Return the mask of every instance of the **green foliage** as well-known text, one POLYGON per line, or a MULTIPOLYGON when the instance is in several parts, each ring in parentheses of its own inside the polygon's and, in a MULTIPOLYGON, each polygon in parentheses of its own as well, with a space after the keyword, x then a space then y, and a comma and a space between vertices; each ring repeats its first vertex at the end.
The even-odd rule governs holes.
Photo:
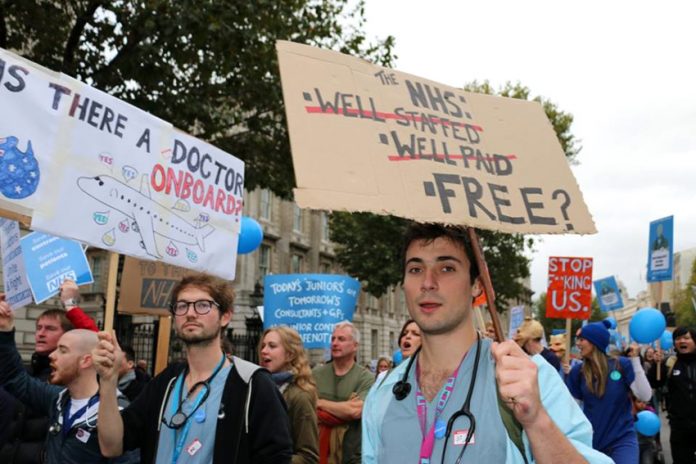
MULTIPOLYGON (((367 291, 376 296, 382 295, 390 285, 399 284, 401 277, 400 246, 401 232, 406 228, 407 220, 367 213, 333 213, 331 217, 331 239, 338 244, 337 260, 347 272, 365 283, 367 291)), ((522 281, 529 276, 529 259, 525 254, 525 250, 532 250, 533 240, 520 234, 508 234, 484 230, 478 230, 496 296, 496 304, 501 312, 507 309, 507 302, 513 300, 527 301, 529 297, 522 281)), ((554 128, 568 160, 573 161, 582 148, 569 130, 573 120, 572 115, 559 110, 555 104, 541 97, 535 97, 542 105, 554 128)), ((508 84, 496 91, 487 80, 481 83, 475 81, 463 87, 468 91, 505 96, 510 98, 529 99, 530 90, 520 84, 508 84)))
POLYGON ((696 326, 696 308, 694 302, 696 299, 696 259, 692 266, 690 279, 685 288, 676 292, 675 296, 674 311, 676 315, 676 321, 678 326, 696 326))
POLYGON ((387 66, 393 62, 393 37, 371 44, 363 34, 364 18, 364 1, 342 0, 148 0, 82 0, 60 1, 36 0, 4 0, 0 5, 0 46, 17 51, 34 62, 75 77, 157 116, 237 156, 246 162, 245 188, 267 187, 283 197, 290 197, 294 181, 275 46, 278 39, 320 46, 367 58, 387 66))
MULTIPOLYGON (((573 119, 572 114, 561 111, 556 104, 545 98, 540 96, 536 96, 532 100, 541 104, 558 137, 559 141, 569 163, 573 163, 577 162, 577 156, 582 148, 578 139, 575 138, 571 131, 573 119)), ((474 81, 464 86, 465 90, 472 92, 482 93, 526 100, 530 99, 530 89, 518 82, 514 84, 508 82, 502 87, 496 91, 487 80, 481 83, 474 81)))
MULTIPOLYGON (((566 319, 548 318, 546 316, 546 301, 547 295, 545 292, 540 294, 538 299, 534 302, 534 311, 536 315, 536 319, 541 323, 544 328, 547 338, 551 333, 553 329, 565 329, 566 323, 566 319)), ((593 297, 591 306, 592 308, 592 312, 589 321, 591 322, 600 321, 610 316, 609 313, 602 312, 596 298, 593 297)), ((571 323, 571 333, 574 338, 575 333, 582 325, 582 320, 574 319, 571 323)))

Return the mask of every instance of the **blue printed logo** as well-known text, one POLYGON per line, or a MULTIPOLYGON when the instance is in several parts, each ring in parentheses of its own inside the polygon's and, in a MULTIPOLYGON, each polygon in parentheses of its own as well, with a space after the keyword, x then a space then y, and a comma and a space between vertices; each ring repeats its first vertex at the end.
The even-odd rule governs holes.
POLYGON ((33 152, 31 141, 28 142, 26 151, 22 152, 17 148, 18 139, 12 135, 6 138, 0 138, 0 193, 6 197, 14 200, 23 199, 33 194, 36 190, 38 186, 40 178, 40 174, 38 162, 33 152))

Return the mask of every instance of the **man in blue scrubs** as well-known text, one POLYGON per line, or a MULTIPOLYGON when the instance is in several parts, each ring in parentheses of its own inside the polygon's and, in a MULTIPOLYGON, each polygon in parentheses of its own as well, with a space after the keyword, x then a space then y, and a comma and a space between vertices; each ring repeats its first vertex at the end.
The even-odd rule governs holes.
POLYGON ((403 286, 410 315, 418 324, 422 333, 422 347, 411 363, 401 363, 380 386, 375 384, 366 401, 363 416, 363 463, 422 463, 454 462, 461 456, 468 462, 546 462, 550 463, 611 462, 607 457, 593 450, 591 426, 569 394, 556 371, 538 356, 530 357, 512 340, 499 343, 479 339, 473 323, 471 304, 482 288, 465 228, 432 224, 414 224, 407 233, 405 242, 403 286))

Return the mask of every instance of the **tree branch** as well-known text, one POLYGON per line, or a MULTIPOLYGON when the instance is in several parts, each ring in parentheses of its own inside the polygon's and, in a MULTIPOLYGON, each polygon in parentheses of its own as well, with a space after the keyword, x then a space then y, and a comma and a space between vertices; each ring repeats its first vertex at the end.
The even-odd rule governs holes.
POLYGON ((0 47, 7 49, 7 28, 5 22, 5 13, 4 8, 2 4, 0 4, 0 47))
POLYGON ((75 54, 79 44, 79 40, 86 26, 94 16, 97 9, 101 6, 103 2, 99 0, 93 0, 88 5, 84 13, 77 16, 75 24, 72 28, 65 47, 61 69, 61 71, 67 74, 74 74, 75 54))

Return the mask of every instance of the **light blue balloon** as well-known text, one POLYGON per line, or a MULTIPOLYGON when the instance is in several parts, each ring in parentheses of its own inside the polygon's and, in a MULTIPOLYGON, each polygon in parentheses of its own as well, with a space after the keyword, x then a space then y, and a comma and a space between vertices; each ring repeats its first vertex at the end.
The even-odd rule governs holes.
POLYGON ((393 359, 392 357, 393 363, 393 365, 396 366, 400 364, 403 360, 403 355, 401 351, 402 350, 396 350, 393 354, 393 359))
POLYGON ((613 317, 608 317, 604 319, 609 322, 610 326, 609 328, 615 330, 617 326, 617 322, 615 318, 613 317))
POLYGON ((672 333, 666 330, 665 330, 661 336, 660 339, 660 348, 664 350, 668 350, 672 348, 674 344, 673 343, 673 337, 672 333))
POLYGON ((638 343, 647 344, 651 343, 660 338, 666 327, 666 321, 664 316, 659 310, 652 308, 641 308, 633 316, 629 325, 630 336, 638 343))
POLYGON ((636 430, 641 434, 647 436, 653 436, 657 434, 660 430, 660 420, 658 416, 654 413, 650 411, 645 410, 638 413, 637 416, 637 421, 635 422, 636 430))
POLYGON ((238 254, 247 254, 257 249, 260 245, 263 239, 263 230, 257 221, 247 216, 242 216, 241 224, 238 243, 238 254))

